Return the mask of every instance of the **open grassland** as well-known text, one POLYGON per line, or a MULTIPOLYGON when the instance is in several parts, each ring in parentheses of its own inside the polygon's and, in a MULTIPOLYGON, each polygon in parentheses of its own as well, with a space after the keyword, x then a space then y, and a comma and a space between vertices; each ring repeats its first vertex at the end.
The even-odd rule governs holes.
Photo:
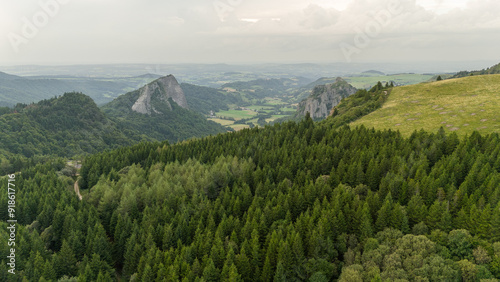
POLYGON ((250 118, 257 115, 257 113, 253 111, 244 110, 240 110, 232 109, 234 110, 223 111, 217 112, 216 115, 217 116, 229 118, 233 118, 236 120, 238 120, 250 118))
POLYGON ((225 111, 220 111, 215 113, 216 118, 210 118, 208 119, 225 126, 231 127, 235 130, 239 130, 260 124, 262 125, 263 119, 267 123, 272 123, 277 119, 282 118, 295 113, 296 108, 285 102, 281 98, 269 97, 265 97, 260 103, 242 107, 236 105, 229 110, 225 111))
POLYGON ((500 75, 484 75, 414 85, 394 88, 387 101, 382 108, 352 123, 351 126, 364 125, 369 128, 399 130, 403 135, 408 136, 415 130, 423 129, 435 133, 440 127, 444 127, 447 132, 455 132, 460 135, 471 134, 474 130, 484 134, 495 132, 500 132, 500 75))
POLYGON ((223 126, 225 126, 232 125, 234 122, 230 120, 226 120, 217 118, 210 118, 206 119, 220 124, 223 126))
POLYGON ((234 129, 236 131, 242 130, 243 129, 248 128, 251 126, 244 124, 234 124, 229 126, 234 129))
POLYGON ((256 111, 258 111, 269 112, 274 110, 274 107, 272 106, 266 106, 256 105, 252 105, 254 106, 250 106, 246 108, 256 111))
POLYGON ((271 105, 285 105, 288 103, 283 102, 282 99, 278 98, 274 98, 268 97, 266 99, 265 97, 266 103, 266 104, 271 105))
POLYGON ((287 117, 287 115, 272 115, 272 117, 267 119, 266 118, 266 122, 269 122, 267 123, 273 122, 278 119, 281 118, 287 117))

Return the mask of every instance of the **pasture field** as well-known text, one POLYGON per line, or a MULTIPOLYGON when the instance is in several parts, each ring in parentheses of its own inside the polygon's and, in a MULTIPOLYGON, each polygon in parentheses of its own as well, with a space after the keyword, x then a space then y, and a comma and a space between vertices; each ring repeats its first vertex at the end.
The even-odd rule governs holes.
POLYGON ((382 108, 352 123, 351 126, 364 125, 369 128, 399 130, 404 136, 409 136, 413 131, 422 129, 435 133, 441 126, 448 132, 455 132, 459 135, 471 134, 474 130, 484 134, 495 132, 500 132, 500 75, 482 75, 441 81, 394 88, 387 101, 382 108))
POLYGON ((257 115, 257 112, 245 110, 241 110, 231 109, 227 111, 221 111, 216 113, 216 116, 221 117, 233 118, 236 120, 238 120, 250 118, 257 115))

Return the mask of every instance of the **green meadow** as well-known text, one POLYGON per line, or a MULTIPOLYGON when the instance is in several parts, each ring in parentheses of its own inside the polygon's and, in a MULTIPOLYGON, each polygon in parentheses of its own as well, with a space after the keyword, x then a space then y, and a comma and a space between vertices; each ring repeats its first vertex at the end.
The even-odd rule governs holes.
POLYGON ((394 88, 387 101, 382 108, 352 123, 352 126, 364 125, 370 128, 399 130, 404 136, 409 136, 413 131, 423 129, 435 133, 441 126, 448 132, 455 132, 460 135, 471 134, 474 130, 484 134, 495 132, 500 132, 500 75, 484 75, 482 76, 473 76, 457 79, 453 79, 436 82, 419 84, 394 88))

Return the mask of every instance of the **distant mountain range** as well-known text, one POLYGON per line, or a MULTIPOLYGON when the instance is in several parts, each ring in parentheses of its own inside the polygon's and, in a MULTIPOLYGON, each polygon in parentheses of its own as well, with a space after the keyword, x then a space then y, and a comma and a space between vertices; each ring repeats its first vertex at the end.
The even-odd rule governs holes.
POLYGON ((57 95, 61 95, 67 92, 79 92, 84 93, 92 98, 99 105, 106 103, 126 92, 136 88, 141 84, 143 85, 158 77, 153 75, 116 79, 81 78, 71 77, 58 77, 57 79, 49 77, 21 77, 0 72, 0 106, 13 106, 18 103, 23 103, 27 104, 51 98, 57 95))

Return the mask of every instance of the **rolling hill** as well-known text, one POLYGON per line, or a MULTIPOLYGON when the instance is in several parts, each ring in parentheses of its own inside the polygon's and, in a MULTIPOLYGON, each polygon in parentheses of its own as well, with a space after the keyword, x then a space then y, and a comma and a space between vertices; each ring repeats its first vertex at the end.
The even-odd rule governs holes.
POLYGON ((187 102, 190 109, 197 112, 205 115, 209 115, 211 111, 216 112, 222 110, 229 110, 229 105, 233 105, 244 104, 243 100, 240 93, 235 93, 227 92, 217 89, 209 87, 201 86, 185 83, 181 83, 181 87, 186 97, 187 102))
POLYGON ((352 127, 362 124, 370 128, 399 130, 403 135, 408 136, 416 130, 424 129, 433 133, 442 127, 449 132, 455 132, 460 135, 471 134, 474 130, 485 134, 495 132, 500 132, 500 114, 498 110, 500 106, 500 74, 490 75, 472 76, 461 78, 394 88, 387 101, 382 108, 352 123, 352 127))
POLYGON ((137 134, 132 134, 118 130, 117 126, 105 116, 90 97, 80 93, 67 93, 62 96, 40 101, 15 111, 0 115, 0 127, 3 131, 0 135, 0 155, 6 155, 19 154, 28 157, 36 155, 48 155, 71 156, 84 153, 92 153, 125 145, 131 145, 134 138, 139 138, 137 134))

